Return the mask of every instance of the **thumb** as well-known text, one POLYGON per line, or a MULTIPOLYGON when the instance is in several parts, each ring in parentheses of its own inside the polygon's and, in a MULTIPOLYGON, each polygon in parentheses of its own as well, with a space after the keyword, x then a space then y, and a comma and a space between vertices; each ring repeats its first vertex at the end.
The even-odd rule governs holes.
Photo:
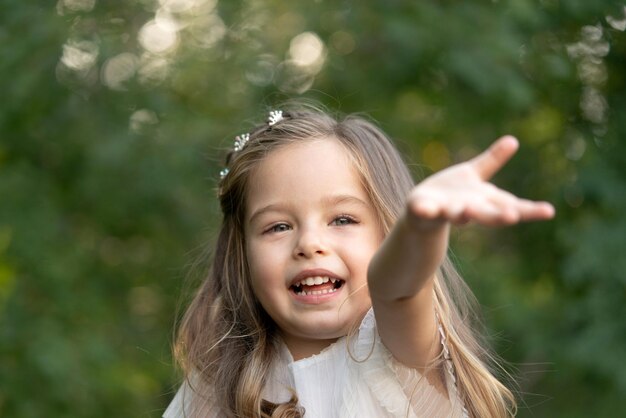
POLYGON ((483 180, 488 180, 500 170, 511 158, 515 153, 519 147, 519 142, 514 136, 504 136, 497 140, 486 150, 469 161, 470 165, 474 168, 483 180))

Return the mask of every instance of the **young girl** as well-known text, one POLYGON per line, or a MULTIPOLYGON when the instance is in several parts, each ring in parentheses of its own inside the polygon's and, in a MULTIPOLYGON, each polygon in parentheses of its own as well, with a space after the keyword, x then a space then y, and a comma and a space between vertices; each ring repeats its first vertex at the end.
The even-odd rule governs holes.
POLYGON ((338 121, 321 111, 296 108, 271 112, 268 122, 237 138, 219 186, 219 197, 224 217, 209 274, 188 309, 180 327, 175 353, 187 376, 164 417, 501 417, 515 415, 515 397, 491 372, 493 361, 472 329, 468 307, 470 292, 446 258, 450 225, 471 222, 492 226, 552 218, 554 211, 550 204, 519 199, 487 182, 517 150, 515 138, 503 137, 476 158, 445 170, 414 186, 407 168, 395 147, 376 126, 354 115, 338 121))

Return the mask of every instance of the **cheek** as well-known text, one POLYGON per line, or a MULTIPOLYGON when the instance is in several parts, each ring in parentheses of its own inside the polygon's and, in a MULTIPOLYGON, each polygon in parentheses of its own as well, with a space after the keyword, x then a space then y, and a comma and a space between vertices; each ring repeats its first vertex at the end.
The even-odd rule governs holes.
POLYGON ((248 262, 248 267, 252 285, 256 292, 261 292, 265 289, 275 284, 275 282, 280 279, 280 265, 279 261, 275 256, 275 252, 271 251, 266 251, 261 247, 257 245, 248 245, 246 249, 246 255, 248 262))
POLYGON ((269 275, 267 271, 264 271, 263 267, 258 264, 258 260, 249 259, 249 266, 250 282, 254 296, 267 311, 268 297, 272 294, 268 292, 270 287, 267 279, 269 275))
POLYGON ((367 239, 369 256, 371 258, 377 251, 381 245, 385 237, 382 231, 377 230, 371 231, 370 235, 368 241, 367 239))
POLYGON ((368 239, 364 239, 362 246, 360 259, 360 263, 364 272, 364 276, 367 277, 367 271, 369 264, 381 245, 383 240, 382 234, 372 232, 368 239))

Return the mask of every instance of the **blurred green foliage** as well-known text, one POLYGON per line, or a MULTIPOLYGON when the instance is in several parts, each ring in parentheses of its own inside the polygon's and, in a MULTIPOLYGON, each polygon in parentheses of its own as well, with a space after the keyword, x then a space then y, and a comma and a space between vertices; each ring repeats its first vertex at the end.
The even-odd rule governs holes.
POLYGON ((624 413, 626 394, 626 193, 626 17, 623 1, 554 0, 374 2, 320 1, 290 3, 271 0, 135 0, 131 1, 59 0, 57 4, 0 0, 0 286, 0 417, 160 416, 177 384, 170 352, 171 335, 189 267, 212 239, 220 215, 212 194, 224 149, 271 105, 290 98, 311 98, 344 112, 363 111, 377 119, 414 164, 418 178, 472 155, 502 133, 516 134, 523 144, 519 155, 494 181, 520 195, 553 201, 559 214, 554 221, 494 231, 471 227, 453 232, 453 245, 458 264, 481 300, 497 351, 518 368, 522 401, 519 417, 614 417, 624 413))

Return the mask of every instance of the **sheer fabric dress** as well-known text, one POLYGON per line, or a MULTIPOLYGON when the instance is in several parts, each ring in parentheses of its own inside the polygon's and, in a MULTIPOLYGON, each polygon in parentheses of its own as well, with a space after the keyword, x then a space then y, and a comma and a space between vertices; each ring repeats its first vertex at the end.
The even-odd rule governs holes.
MULTIPOLYGON (((320 353, 311 357, 295 361, 283 343, 262 397, 273 402, 286 402, 291 396, 290 388, 295 390, 301 406, 305 409, 305 418, 460 418, 464 416, 463 406, 457 395, 452 379, 446 373, 445 378, 448 395, 441 393, 416 370, 404 366, 395 359, 382 343, 377 333, 373 312, 371 308, 361 323, 357 336, 350 337, 350 356, 346 337, 340 339, 320 353)), ((164 418, 175 418, 197 416, 216 418, 224 416, 208 403, 200 414, 192 412, 189 406, 194 393, 189 384, 184 383, 164 414, 164 418)))

